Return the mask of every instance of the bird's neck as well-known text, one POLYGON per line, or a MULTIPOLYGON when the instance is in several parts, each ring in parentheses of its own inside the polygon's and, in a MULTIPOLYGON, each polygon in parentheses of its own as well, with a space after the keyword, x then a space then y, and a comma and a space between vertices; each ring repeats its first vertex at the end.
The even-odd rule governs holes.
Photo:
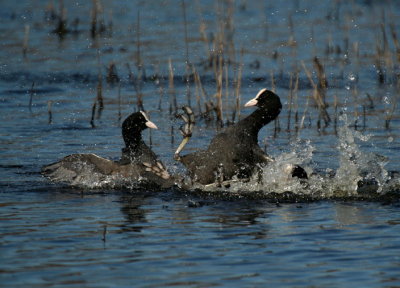
POLYGON ((126 149, 133 150, 134 150, 138 147, 143 143, 143 141, 142 137, 141 132, 135 132, 137 133, 132 133, 132 134, 125 138, 125 143, 126 149))
POLYGON ((253 112, 248 116, 238 122, 237 126, 242 126, 246 134, 255 136, 257 142, 257 140, 258 132, 266 125, 272 121, 279 115, 280 111, 279 109, 277 112, 272 112, 267 109, 258 108, 258 109, 253 112))

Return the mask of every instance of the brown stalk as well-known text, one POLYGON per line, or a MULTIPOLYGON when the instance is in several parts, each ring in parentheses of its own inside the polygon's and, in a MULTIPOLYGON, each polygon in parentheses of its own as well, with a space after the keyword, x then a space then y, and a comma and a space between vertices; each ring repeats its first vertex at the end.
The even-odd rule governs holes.
POLYGON ((188 36, 187 27, 186 8, 185 4, 185 0, 182 0, 182 5, 184 24, 184 29, 185 49, 185 54, 186 58, 185 63, 185 74, 186 90, 187 102, 190 107, 191 105, 191 101, 190 82, 190 70, 189 53, 188 36))
POLYGON ((25 25, 24 33, 23 50, 23 57, 26 58, 28 50, 28 46, 30 30, 30 25, 25 25))
POLYGON ((169 110, 170 114, 173 114, 174 111, 177 111, 177 102, 176 95, 174 87, 174 74, 172 64, 170 57, 168 62, 169 64, 169 88, 170 102, 170 106, 169 110))
POLYGON ((51 111, 52 105, 52 100, 50 100, 46 103, 48 104, 48 116, 49 116, 48 120, 48 124, 52 124, 52 109, 51 111))
POLYGON ((326 105, 322 96, 321 95, 320 90, 313 80, 310 72, 306 67, 303 61, 301 61, 301 63, 306 74, 310 82, 314 89, 313 94, 313 98, 320 112, 320 117, 322 117, 325 122, 325 126, 329 125, 330 119, 329 115, 326 110, 327 105, 326 105))

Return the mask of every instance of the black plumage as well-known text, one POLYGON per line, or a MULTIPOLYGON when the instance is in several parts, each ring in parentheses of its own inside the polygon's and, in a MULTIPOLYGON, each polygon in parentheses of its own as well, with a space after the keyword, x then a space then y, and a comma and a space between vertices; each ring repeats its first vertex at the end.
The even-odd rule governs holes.
POLYGON ((94 154, 74 154, 67 156, 55 163, 42 167, 42 174, 56 182, 63 182, 75 186, 97 187, 107 185, 113 186, 126 184, 135 187, 148 187, 152 186, 159 187, 166 187, 174 184, 169 174, 157 157, 155 153, 146 145, 142 138, 141 132, 147 128, 157 128, 155 124, 149 120, 147 116, 144 112, 140 111, 132 114, 126 118, 122 125, 122 135, 126 146, 122 150, 122 158, 118 161, 114 161, 100 157, 94 154))
POLYGON ((280 98, 274 93, 266 89, 262 89, 255 98, 246 103, 245 107, 252 106, 256 106, 259 108, 245 118, 233 125, 227 128, 222 132, 214 137, 206 150, 202 150, 179 157, 179 159, 187 169, 192 179, 196 182, 203 184, 207 184, 214 183, 220 171, 224 178, 218 180, 229 180, 236 175, 239 178, 246 178, 250 177, 258 165, 268 163, 272 159, 258 146, 258 134, 260 129, 278 117, 282 108, 280 98))

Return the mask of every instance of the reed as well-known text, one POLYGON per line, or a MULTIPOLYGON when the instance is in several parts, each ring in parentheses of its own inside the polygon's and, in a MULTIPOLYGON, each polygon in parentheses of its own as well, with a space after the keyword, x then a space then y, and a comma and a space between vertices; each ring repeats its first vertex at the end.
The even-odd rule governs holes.
POLYGON ((177 110, 177 102, 175 90, 174 85, 174 72, 173 70, 171 58, 170 57, 168 62, 169 72, 169 92, 170 98, 169 96, 170 102, 169 111, 170 115, 174 114, 177 110))
POLYGON ((174 127, 172 124, 170 130, 171 147, 174 147, 175 143, 174 134, 174 127))
POLYGON ((121 125, 122 116, 121 107, 121 85, 119 82, 118 87, 118 120, 117 118, 118 127, 122 126, 121 125))
POLYGON ((242 79, 243 61, 243 55, 244 51, 242 47, 240 55, 240 61, 237 68, 237 76, 234 83, 235 85, 235 107, 234 111, 232 115, 232 122, 234 122, 237 115, 237 117, 238 121, 240 118, 240 111, 241 109, 240 104, 241 100, 240 93, 242 79))
POLYGON ((52 105, 53 101, 51 100, 50 99, 47 103, 48 109, 48 124, 52 124, 53 123, 52 120, 53 122, 52 118, 53 120, 52 113, 52 105))
POLYGON ((191 71, 190 65, 191 67, 189 60, 189 48, 188 37, 187 26, 186 9, 185 0, 181 0, 183 16, 184 24, 184 30, 185 50, 185 56, 186 60, 185 61, 185 73, 186 91, 187 103, 190 107, 191 105, 191 101, 190 80, 190 69, 191 71))
POLYGON ((397 61, 400 62, 400 45, 397 34, 394 23, 390 23, 390 29, 393 42, 395 46, 396 50, 397 61))
POLYGON ((102 86, 102 76, 100 71, 99 70, 98 78, 97 91, 97 95, 96 99, 98 103, 99 107, 98 105, 97 115, 97 119, 100 119, 101 117, 102 112, 104 109, 103 89, 102 86))
POLYGON ((92 0, 91 20, 91 24, 90 33, 92 38, 95 38, 97 35, 97 23, 98 5, 98 1, 96 0, 92 0))
POLYGON ((296 77, 294 89, 293 93, 294 95, 294 103, 295 101, 294 108, 295 114, 294 119, 295 123, 295 127, 296 133, 298 130, 298 96, 299 78, 299 74, 297 70, 296 71, 296 77))
POLYGON ((287 127, 286 131, 289 132, 290 132, 291 117, 292 111, 293 92, 293 75, 294 74, 290 73, 289 87, 288 104, 288 112, 287 127))
POLYGON ((223 125, 223 121, 222 96, 222 91, 223 85, 222 81, 223 77, 223 58, 222 54, 223 48, 223 44, 224 43, 220 42, 219 51, 220 55, 219 55, 215 71, 216 85, 216 94, 215 96, 217 100, 216 112, 217 116, 217 120, 221 126, 223 125))
POLYGON ((366 109, 365 105, 361 106, 363 107, 363 130, 367 129, 366 128, 366 109))
POLYGON ((270 71, 271 85, 271 90, 272 92, 276 92, 275 80, 274 75, 274 71, 272 70, 270 71))
POLYGON ((26 58, 27 56, 29 40, 30 29, 30 25, 25 25, 24 32, 24 37, 22 53, 23 51, 23 57, 26 58))
POLYGON ((35 82, 32 82, 31 88, 29 92, 30 95, 28 107, 29 107, 29 110, 32 114, 32 106, 33 100, 34 90, 35 82))
POLYGON ((159 75, 159 70, 158 65, 154 65, 155 69, 155 81, 154 81, 156 86, 159 93, 158 110, 161 111, 162 111, 162 105, 164 93, 163 80, 164 77, 160 76, 159 75))
POLYGON ((139 9, 137 13, 136 34, 136 65, 138 74, 135 81, 136 85, 135 84, 137 99, 137 106, 139 110, 144 110, 143 104, 142 85, 142 80, 144 75, 143 68, 143 63, 141 57, 141 34, 140 30, 141 24, 140 11, 139 9))
POLYGON ((45 9, 45 21, 50 22, 51 22, 57 19, 57 14, 54 7, 54 0, 50 0, 45 9))
POLYGON ((385 113, 385 129, 390 129, 390 122, 392 121, 394 114, 395 111, 397 106, 397 98, 394 97, 394 98, 391 109, 385 113))
POLYGON ((328 81, 327 81, 325 72, 323 66, 318 58, 319 57, 314 57, 313 61, 314 65, 315 68, 317 72, 318 84, 318 95, 321 99, 322 104, 325 106, 327 106, 326 102, 325 101, 325 97, 326 91, 328 87, 328 81))
POLYGON ((203 15, 199 1, 200 0, 196 0, 196 5, 200 21, 199 28, 199 32, 201 37, 201 41, 205 43, 205 51, 207 56, 206 59, 207 59, 205 62, 207 67, 205 68, 208 68, 210 59, 211 59, 210 42, 206 32, 207 26, 204 20, 203 15))
POLYGON ((352 91, 352 95, 354 99, 353 101, 354 103, 354 129, 357 130, 358 130, 358 120, 359 116, 358 109, 357 109, 359 104, 358 99, 358 90, 356 86, 355 86, 352 91))
MULTIPOLYGON (((323 95, 322 96, 321 91, 315 83, 312 78, 312 76, 310 72, 306 67, 303 60, 301 63, 306 74, 313 88, 313 98, 319 110, 319 118, 323 119, 325 123, 325 127, 327 127, 328 126, 330 121, 330 117, 326 109, 328 107, 325 103, 323 95)), ((319 76, 319 81, 320 81, 320 85, 324 83, 324 80, 320 78, 323 76, 319 76)))
POLYGON ((337 128, 338 112, 338 102, 337 95, 335 92, 334 97, 334 127, 335 135, 337 135, 337 128))
POLYGON ((121 80, 120 79, 118 75, 116 66, 114 62, 111 62, 108 67, 107 70, 107 74, 106 79, 107 83, 112 84, 112 85, 117 83, 121 80))
POLYGON ((374 107, 374 102, 370 94, 368 93, 366 93, 367 98, 369 102, 368 108, 370 109, 374 109, 375 105, 374 107))
POLYGON ((64 8, 64 4, 63 0, 60 0, 59 3, 59 10, 57 26, 53 32, 57 34, 58 35, 60 40, 64 40, 63 39, 68 32, 66 16, 66 9, 64 8))
POLYGON ((91 118, 90 123, 92 128, 95 128, 96 127, 94 121, 96 113, 97 100, 97 96, 96 98, 93 104, 92 103, 91 118))
POLYGON ((201 116, 202 115, 201 102, 202 99, 204 103, 205 101, 206 103, 206 94, 204 88, 202 84, 200 75, 199 74, 195 68, 195 66, 192 66, 195 84, 196 97, 196 101, 198 112, 201 116))
POLYGON ((105 244, 106 240, 107 230, 107 225, 104 225, 103 230, 102 236, 102 240, 105 244))

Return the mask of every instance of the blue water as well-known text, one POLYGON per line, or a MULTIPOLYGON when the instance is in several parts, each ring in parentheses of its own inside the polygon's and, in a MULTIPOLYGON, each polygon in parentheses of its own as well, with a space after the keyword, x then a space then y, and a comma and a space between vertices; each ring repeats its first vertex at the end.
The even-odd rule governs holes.
MULTIPOLYGON (((40 175, 40 168, 72 153, 95 153, 108 159, 118 159, 122 145, 119 116, 123 118, 136 109, 137 91, 128 76, 127 62, 135 77, 140 74, 137 68, 138 10, 140 15, 140 52, 145 74, 140 86, 145 108, 159 129, 145 132, 144 137, 172 173, 184 173, 184 169, 174 161, 172 156, 181 138, 178 129, 181 123, 170 114, 171 95, 168 78, 168 63, 170 58, 174 69, 174 88, 179 106, 187 104, 185 74, 186 54, 182 2, 163 1, 162 10, 158 1, 115 1, 102 3, 99 17, 107 24, 112 20, 112 28, 94 39, 89 36, 91 1, 64 1, 68 26, 79 17, 78 33, 68 33, 62 40, 53 32, 57 23, 44 17, 48 1, 4 1, 0 13, 0 249, 0 287, 342 287, 400 287, 399 197, 400 185, 398 174, 400 162, 399 63, 390 27, 400 34, 399 16, 400 8, 398 2, 364 1, 343 2, 339 1, 288 1, 284 3, 243 1, 218 6, 212 1, 185 1, 188 37, 188 58, 200 75, 206 94, 200 101, 213 100, 216 87, 214 71, 205 65, 212 43, 203 42, 199 26, 203 22, 208 39, 215 38, 219 30, 217 20, 228 16, 233 6, 233 31, 226 26, 226 37, 232 36, 234 52, 228 67, 228 96, 222 95, 225 121, 231 117, 234 101, 235 81, 241 64, 241 106, 262 88, 275 88, 284 105, 277 131, 273 122, 259 134, 260 145, 278 160, 287 161, 294 158, 315 174, 307 187, 280 181, 274 166, 263 173, 269 181, 262 186, 250 184, 233 186, 225 191, 184 191, 177 189, 158 191, 101 188, 93 190, 52 183, 40 175), (327 110, 333 121, 326 127, 318 126, 319 111, 312 99, 313 89, 300 61, 303 61, 317 83, 314 55, 324 64, 328 85, 326 94, 327 110), (95 101, 99 70, 102 77, 102 87, 105 107, 100 117, 94 119, 95 129, 90 124, 92 106, 95 101), (353 189, 361 174, 379 180, 378 187, 372 193, 353 189), (292 102, 291 123, 287 131, 290 102, 290 78, 297 70, 299 74, 298 91, 292 102), (382 84, 378 83, 377 48, 385 47, 381 22, 387 37, 386 56, 378 56, 386 76, 382 84), (106 82, 106 72, 111 62, 115 63, 120 82, 112 85, 106 82), (296 131, 294 113, 296 108, 300 119, 304 116, 304 127, 296 131), (27 53, 23 55, 25 25, 29 25, 27 53), (339 52, 325 54, 329 40, 339 52), (48 110, 50 100, 52 116, 50 125, 48 110), (337 177, 326 178, 333 171, 337 177), (288 189, 294 193, 285 197, 288 189)), ((204 147, 219 129, 215 122, 199 119, 185 153, 204 147)), ((198 115, 196 84, 189 82, 192 106, 198 115)), ((241 118, 253 110, 241 107, 241 118)), ((55 12, 59 11, 59 2, 55 1, 55 12)))

